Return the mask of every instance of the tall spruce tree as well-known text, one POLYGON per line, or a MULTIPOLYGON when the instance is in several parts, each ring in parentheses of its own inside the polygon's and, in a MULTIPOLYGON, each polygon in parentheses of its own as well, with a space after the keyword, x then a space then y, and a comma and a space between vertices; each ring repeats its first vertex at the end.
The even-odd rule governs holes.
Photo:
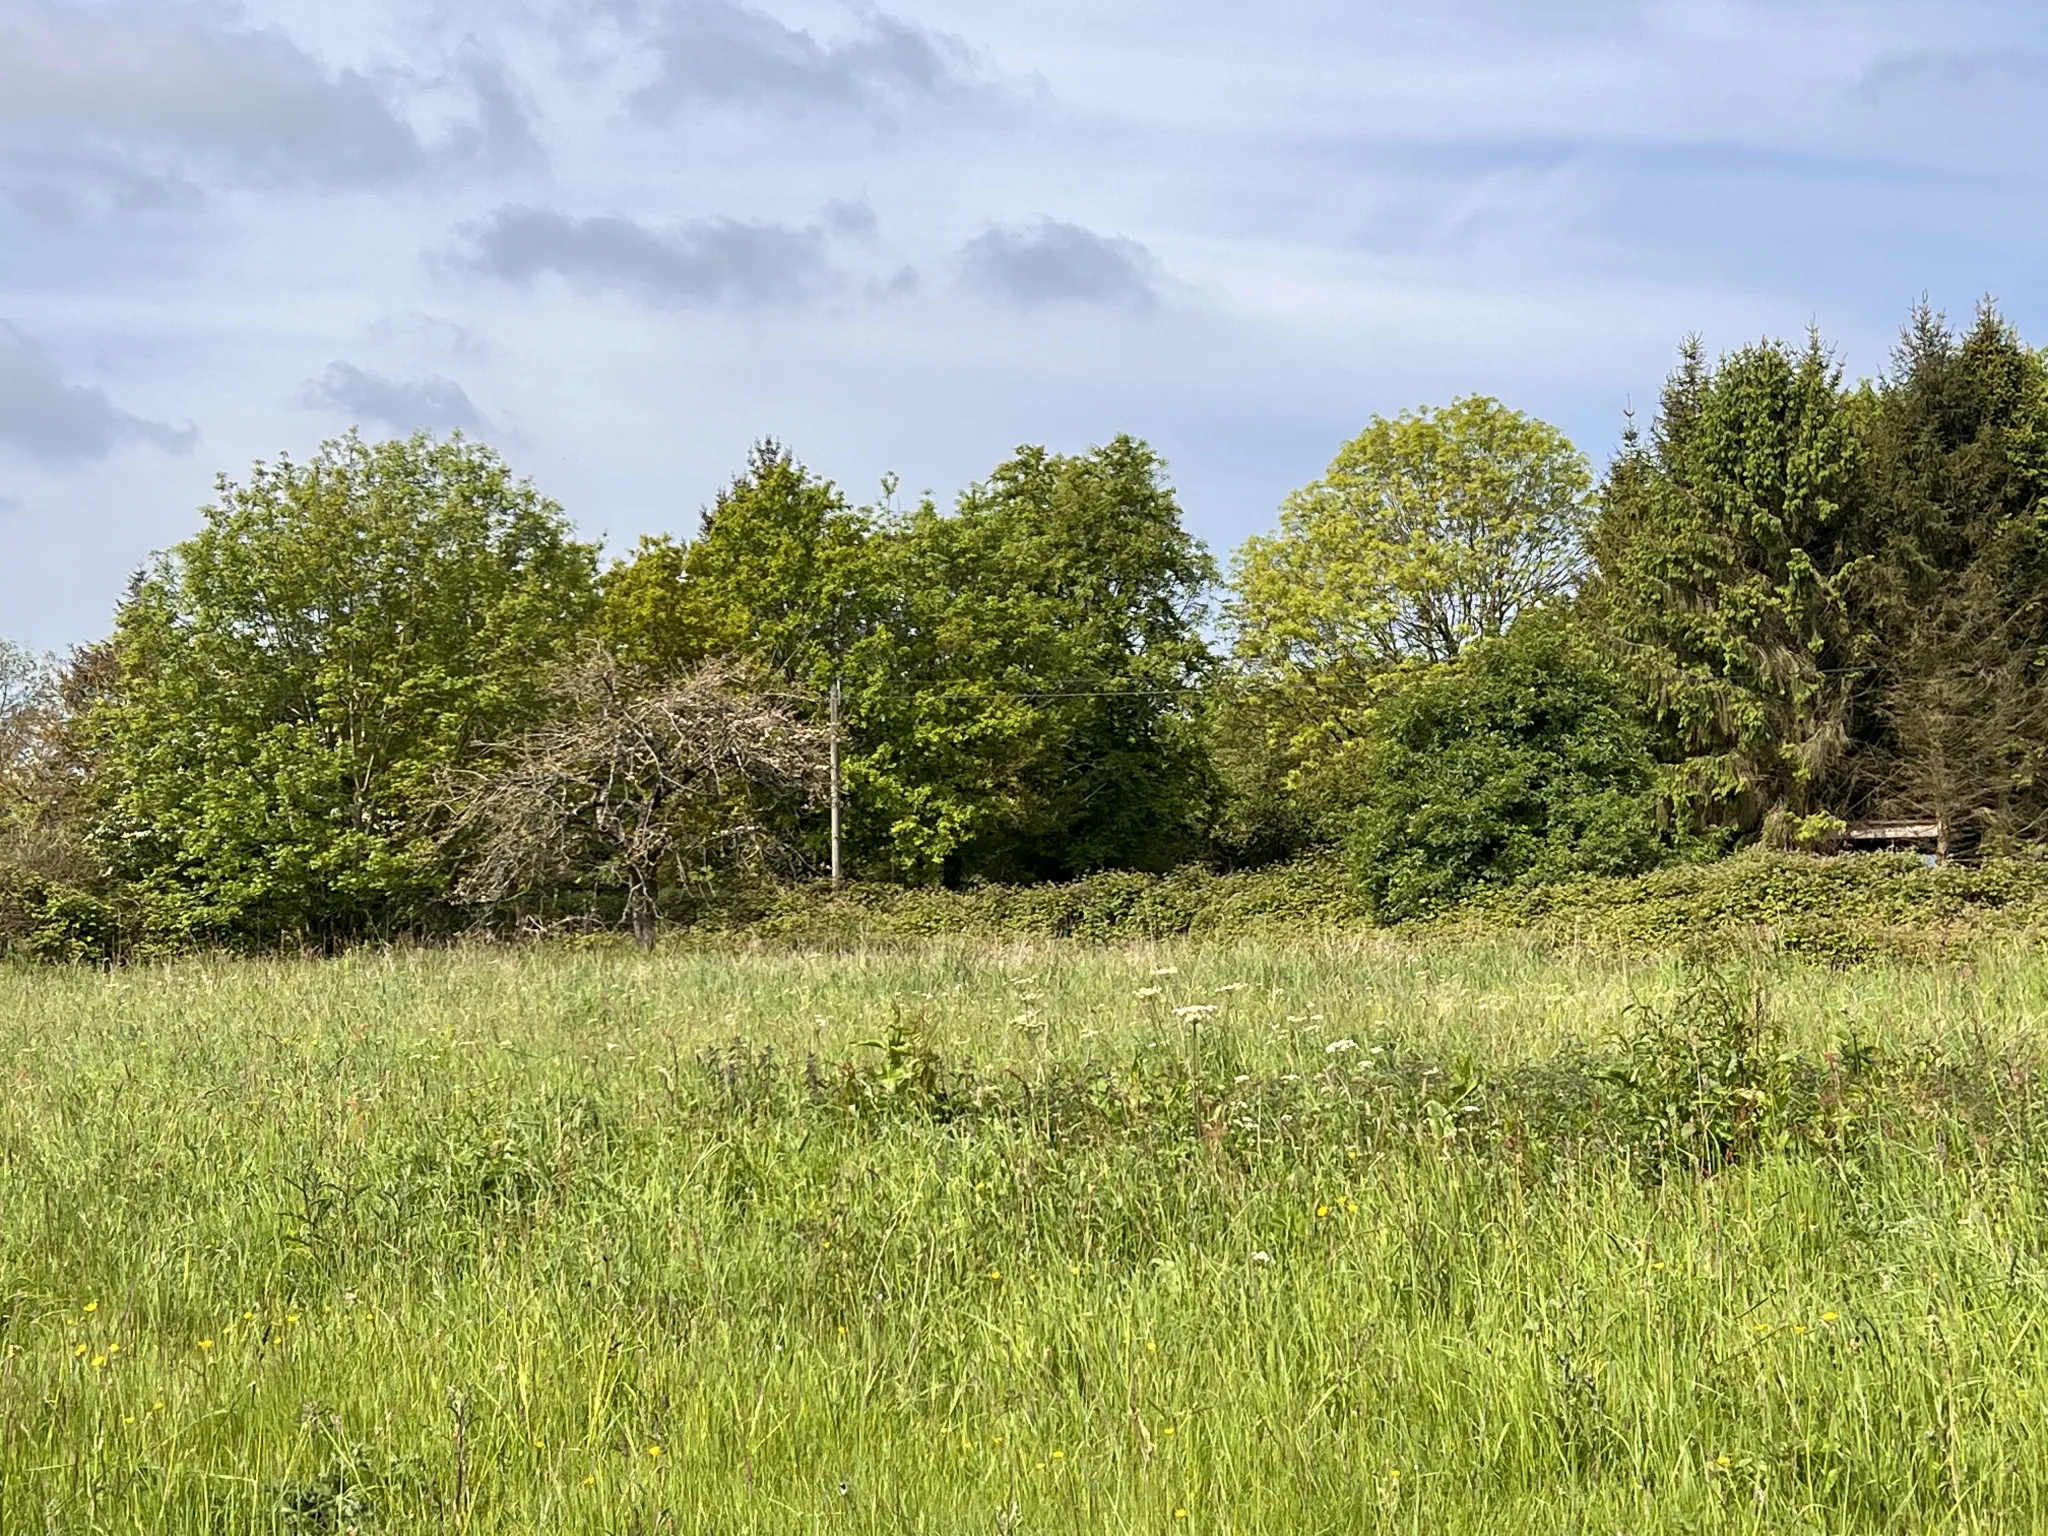
POLYGON ((1988 838, 1997 845, 2038 835, 2048 821, 2048 431, 2048 368, 1987 302, 1961 335, 1923 304, 1909 321, 1882 386, 1862 401, 1870 450, 1876 553, 1857 596, 1869 619, 1861 660, 1866 706, 1853 778, 1857 804, 1871 814, 1941 816, 1958 848, 1988 838))
POLYGON ((1657 723, 1665 791, 1682 814, 1702 825, 1752 832, 1774 808, 1800 814, 1826 805, 1839 787, 1848 750, 1855 662, 1861 650, 1849 597, 1857 572, 1863 516, 1863 450, 1838 366, 1816 336, 1800 351, 1775 342, 1749 346, 1710 366, 1696 340, 1687 343, 1647 443, 1632 432, 1607 481, 1590 543, 1599 569, 1590 604, 1657 723))

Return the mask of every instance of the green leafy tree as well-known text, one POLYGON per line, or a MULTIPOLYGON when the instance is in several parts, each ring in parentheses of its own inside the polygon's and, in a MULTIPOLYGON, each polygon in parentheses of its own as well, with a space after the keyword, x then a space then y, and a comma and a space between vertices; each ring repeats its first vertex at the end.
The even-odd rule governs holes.
POLYGON ((1655 763, 1634 701, 1603 659, 1554 614, 1525 617, 1504 637, 1477 642, 1448 664, 1410 664, 1380 676, 1357 749, 1348 760, 1357 785, 1347 850, 1356 878, 1378 918, 1391 921, 1426 915, 1484 888, 1552 880, 1579 873, 1626 874, 1649 868, 1668 856, 1668 843, 1659 826, 1655 763))
POLYGON ((614 564, 603 576, 600 630, 623 662, 656 674, 680 677, 709 657, 745 658, 788 683, 821 694, 864 618, 872 597, 864 558, 872 521, 848 505, 835 485, 813 475, 772 439, 755 446, 747 467, 703 514, 697 537, 685 544, 666 536, 643 539, 631 558, 614 564))
POLYGON ((603 633, 626 661, 677 676, 710 657, 745 659, 815 699, 843 681, 847 842, 856 867, 918 880, 1058 876, 1111 865, 1163 866, 1193 848, 1210 798, 1205 757, 1195 722, 1194 692, 1210 663, 1201 632, 1214 564, 1186 531, 1157 457, 1143 444, 1122 437, 1083 456, 1025 448, 945 513, 928 500, 905 514, 857 509, 778 446, 766 442, 709 511, 690 544, 652 539, 605 575, 603 633))
POLYGON ((367 443, 353 435, 325 445, 310 462, 258 465, 244 484, 223 480, 199 533, 157 560, 120 610, 114 644, 119 679, 91 716, 101 775, 100 848, 138 888, 152 924, 171 934, 326 940, 388 933, 419 923, 434 910, 450 879, 434 813, 444 772, 512 734, 537 714, 551 670, 591 622, 595 601, 595 550, 571 537, 565 517, 486 449, 461 440, 367 443))
POLYGON ((1593 513, 1591 471, 1583 456, 1554 428, 1486 397, 1467 397, 1445 407, 1373 420, 1341 450, 1323 477, 1287 498, 1277 534, 1250 539, 1237 556, 1231 617, 1241 658, 1262 669, 1287 673, 1365 672, 1407 660, 1450 661, 1473 639, 1501 636, 1519 613, 1574 589, 1584 570, 1583 535, 1593 513))
POLYGON ((1744 348, 1710 367, 1696 342, 1688 342, 1647 445, 1632 433, 1609 475, 1592 541, 1599 577, 1589 596, 1619 659, 1656 721, 1668 795, 1698 822, 1752 833, 1773 808, 1800 816, 1824 806, 1839 787, 1850 743, 1858 624, 1852 603, 1864 533, 1864 455, 1855 408, 1842 389, 1840 370, 1816 337, 1802 351, 1771 343, 1744 348))
POLYGON ((877 856, 912 878, 1048 879, 1105 867, 1164 868, 1196 848, 1213 793, 1196 717, 1196 694, 1212 663, 1202 632, 1215 564, 1187 530, 1157 454, 1136 439, 1121 437, 1080 456, 1025 447, 943 515, 928 502, 878 538, 868 580, 890 599, 848 653, 849 696, 858 750, 848 767, 861 829, 877 856))

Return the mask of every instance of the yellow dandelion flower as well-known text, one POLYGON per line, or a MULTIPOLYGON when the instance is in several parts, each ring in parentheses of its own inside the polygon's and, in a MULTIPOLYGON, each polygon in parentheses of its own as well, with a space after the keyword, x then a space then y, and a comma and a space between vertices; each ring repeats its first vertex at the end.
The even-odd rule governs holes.
POLYGON ((1188 1511, 1184 1508, 1177 1508, 1175 1512, 1175 1518, 1178 1520, 1184 1520, 1188 1518, 1188 1511))
POLYGON ((160 1411, 165 1407, 164 1401, 159 1399, 152 1404, 151 1412, 160 1411))
POLYGON ((84 1305, 83 1312, 88 1315, 95 1313, 98 1309, 98 1304, 96 1300, 93 1300, 84 1305))
POLYGON ((198 1348, 203 1351, 210 1351, 214 1346, 214 1340, 210 1338, 206 1338, 198 1341, 198 1348))
POLYGON ((1330 1208, 1326 1205, 1317 1207, 1316 1214, 1318 1219, 1326 1218, 1330 1213, 1330 1208))
POLYGON ((583 1486, 593 1486, 596 1481, 594 1474, 588 1475, 583 1479, 583 1486))
POLYGON ((1795 1325, 1794 1331, 1796 1335, 1804 1335, 1809 1331, 1805 1325, 1795 1325))
POLYGON ((1827 1311, 1822 1314, 1822 1321, 1825 1323, 1832 1323, 1838 1321, 1840 1315, 1833 1311, 1827 1311))
POLYGON ((1158 1348, 1156 1341, 1148 1340, 1145 1346, 1148 1352, 1156 1353, 1158 1348))
POLYGON ((300 1315, 296 1313, 291 1313, 287 1315, 286 1322, 294 1326, 300 1322, 300 1315))
POLYGON ((85 1356, 88 1350, 88 1346, 82 1343, 75 1347, 73 1353, 75 1358, 81 1358, 85 1356))
POLYGON ((1166 1436, 1173 1436, 1176 1432, 1175 1426, 1170 1425, 1163 1427, 1162 1434, 1166 1436))
POLYGON ((989 1272, 989 1279, 999 1280, 1003 1277, 999 1268, 992 1268, 989 1272))
POLYGON ((121 1349, 121 1345, 116 1341, 110 1343, 107 1347, 107 1353, 110 1355, 119 1353, 121 1349))
POLYGON ((103 1354, 94 1356, 91 1362, 92 1368, 96 1369, 100 1369, 105 1367, 107 1363, 107 1357, 103 1354))
POLYGON ((1717 1457, 1717 1465, 1723 1468, 1727 1468, 1732 1466, 1732 1459, 1725 1454, 1717 1457))
POLYGON ((647 1453, 650 1458, 659 1459, 664 1453, 664 1448, 658 1444, 648 1446, 647 1453))
POLYGON ((545 1450, 546 1444, 544 1438, 535 1438, 533 1442, 534 1449, 539 1450, 545 1450))
POLYGON ((1049 1453, 1052 1460, 1058 1460, 1063 1459, 1064 1455, 1063 1450, 1055 1449, 1049 1453))

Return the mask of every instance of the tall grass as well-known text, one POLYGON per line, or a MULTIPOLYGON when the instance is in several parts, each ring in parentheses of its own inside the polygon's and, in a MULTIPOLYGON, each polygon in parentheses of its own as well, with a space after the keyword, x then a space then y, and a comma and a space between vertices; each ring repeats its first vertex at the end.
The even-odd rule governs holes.
POLYGON ((1778 958, 1710 970, 1485 943, 1430 952, 1370 944, 1100 949, 940 945, 894 954, 401 953, 316 964, 188 963, 114 973, 0 972, 0 1531, 1227 1531, 1577 1532, 2013 1530, 2048 1524, 2048 1188, 2037 1023, 2048 1009, 2048 960, 2016 951, 1962 965, 1834 970, 1778 958))

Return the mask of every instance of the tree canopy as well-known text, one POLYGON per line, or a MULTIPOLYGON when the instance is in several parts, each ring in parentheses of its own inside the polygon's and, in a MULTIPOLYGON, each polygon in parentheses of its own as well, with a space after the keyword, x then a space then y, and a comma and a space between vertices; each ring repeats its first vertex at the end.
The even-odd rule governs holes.
POLYGON ((1466 397, 1444 408, 1375 418, 1339 452, 1324 476, 1291 495, 1282 507, 1278 533, 1249 539, 1238 556, 1232 616, 1242 657, 1279 670, 1368 669, 1409 660, 1450 661, 1472 640, 1501 636, 1519 613, 1573 590, 1584 572, 1584 535, 1592 514, 1592 471, 1581 453, 1555 428, 1485 397, 1466 397))
POLYGON ((200 530, 145 572, 118 614, 113 645, 119 676, 90 717, 101 772, 98 844, 111 865, 136 885, 154 923, 174 933, 298 935, 309 940, 403 929, 444 898, 450 880, 434 821, 440 775, 452 764, 503 740, 537 715, 551 671, 593 621, 596 551, 573 537, 563 514, 483 447, 459 440, 367 443, 353 436, 325 445, 309 463, 259 464, 243 483, 223 480, 200 530))
POLYGON ((1920 307, 1881 376, 1852 385, 1823 341, 1752 343, 1715 359, 1688 341, 1644 431, 1630 422, 1601 481, 1558 429, 1484 396, 1372 419, 1236 556, 1226 588, 1153 448, 1124 435, 1072 454, 1027 444, 953 499, 859 505, 775 441, 762 441, 688 531, 652 535, 603 570, 560 509, 473 442, 345 438, 221 484, 197 531, 139 575, 107 641, 55 663, 0 646, 0 942, 58 956, 107 952, 117 940, 332 943, 567 908, 629 916, 642 940, 704 880, 825 868, 827 819, 812 794, 828 694, 838 692, 846 864, 856 879, 964 884, 1341 854, 1382 918, 1412 917, 1486 888, 1703 856, 1762 837, 1826 851, 1856 819, 1939 820, 1951 851, 2023 849, 2048 838, 2048 363, 1988 303, 1962 328, 1920 307))

